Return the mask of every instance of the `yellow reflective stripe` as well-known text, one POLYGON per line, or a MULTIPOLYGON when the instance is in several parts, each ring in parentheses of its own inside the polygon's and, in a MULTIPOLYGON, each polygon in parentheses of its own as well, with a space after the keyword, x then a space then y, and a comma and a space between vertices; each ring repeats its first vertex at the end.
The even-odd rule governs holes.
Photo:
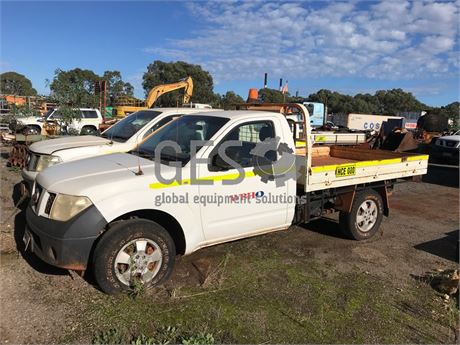
MULTIPOLYGON (((191 183, 191 179, 184 179, 179 182, 177 181, 176 180, 169 184, 165 184, 160 182, 149 184, 149 188, 153 189, 157 189, 173 187, 184 185, 190 185, 191 183)), ((202 177, 196 180, 209 180, 214 182, 226 180, 233 180, 238 178, 240 174, 238 173, 234 173, 230 174, 218 175, 202 177)), ((253 171, 246 171, 244 174, 244 178, 254 177, 255 175, 253 171)))
POLYGON ((335 171, 337 167, 344 167, 348 165, 353 164, 357 167, 367 167, 371 166, 384 165, 401 163, 402 159, 400 158, 396 158, 394 159, 376 160, 368 161, 364 161, 352 163, 348 163, 336 165, 331 165, 315 167, 312 167, 312 172, 315 173, 329 171, 335 171))
POLYGON ((327 138, 325 135, 320 135, 316 136, 315 134, 314 139, 314 141, 317 142, 326 142, 327 138))
POLYGON ((430 159, 429 158, 429 155, 420 155, 416 156, 412 156, 406 158, 408 159, 405 160, 409 161, 426 160, 430 159))
POLYGON ((296 147, 304 147, 306 146, 306 142, 302 141, 296 141, 295 144, 296 147))

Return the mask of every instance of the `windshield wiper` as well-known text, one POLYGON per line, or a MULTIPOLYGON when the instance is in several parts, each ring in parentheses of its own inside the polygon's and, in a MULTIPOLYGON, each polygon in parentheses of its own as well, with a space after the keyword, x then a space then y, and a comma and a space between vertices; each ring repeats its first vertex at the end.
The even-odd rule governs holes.
POLYGON ((128 153, 135 155, 152 160, 154 160, 154 154, 146 151, 140 150, 133 150, 128 153))

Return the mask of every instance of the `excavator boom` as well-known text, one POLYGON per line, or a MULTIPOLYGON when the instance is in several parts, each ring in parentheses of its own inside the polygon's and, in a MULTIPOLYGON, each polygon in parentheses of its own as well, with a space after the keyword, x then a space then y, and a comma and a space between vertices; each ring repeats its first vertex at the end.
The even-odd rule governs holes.
POLYGON ((151 108, 159 97, 164 94, 169 92, 183 88, 184 92, 183 103, 188 103, 193 93, 193 82, 191 77, 187 77, 187 78, 175 83, 159 85, 151 89, 147 97, 145 102, 147 107, 151 108))

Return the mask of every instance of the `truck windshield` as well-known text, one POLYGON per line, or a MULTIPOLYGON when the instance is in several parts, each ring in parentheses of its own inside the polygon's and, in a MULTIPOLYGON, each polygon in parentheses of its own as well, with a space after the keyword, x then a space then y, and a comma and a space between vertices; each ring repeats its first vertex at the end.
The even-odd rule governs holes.
POLYGON ((161 113, 160 111, 139 111, 131 114, 127 117, 112 126, 102 133, 101 136, 108 139, 119 142, 125 142, 146 125, 161 113))
POLYGON ((210 139, 229 119, 225 118, 201 115, 184 116, 171 122, 160 129, 153 135, 139 146, 139 147, 131 153, 138 154, 149 159, 155 159, 155 148, 163 141, 170 141, 177 144, 181 149, 179 153, 172 147, 165 147, 161 153, 161 162, 166 163, 173 161, 179 161, 184 165, 191 159, 191 141, 195 140, 206 141, 210 139))

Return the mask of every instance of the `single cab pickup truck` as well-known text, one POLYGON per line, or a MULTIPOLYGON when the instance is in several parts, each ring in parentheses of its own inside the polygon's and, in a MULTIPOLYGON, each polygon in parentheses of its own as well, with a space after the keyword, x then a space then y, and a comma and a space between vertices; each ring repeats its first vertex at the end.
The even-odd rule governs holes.
POLYGON ((25 245, 49 264, 68 269, 83 271, 91 267, 97 282, 103 291, 110 294, 129 291, 140 282, 148 288, 165 282, 172 271, 176 256, 190 254, 201 248, 225 242, 287 229, 294 224, 305 223, 332 212, 340 212, 340 227, 349 238, 357 240, 369 239, 377 233, 384 216, 389 214, 388 197, 396 180, 426 174, 429 156, 336 146, 313 147, 308 110, 301 104, 280 104, 267 107, 256 105, 245 110, 206 112, 183 116, 163 126, 133 151, 83 159, 53 166, 38 174, 27 211, 27 225, 24 237, 25 245), (295 148, 295 137, 285 116, 293 111, 300 112, 306 133, 304 146, 295 148))
POLYGON ((188 108, 155 108, 142 110, 131 114, 106 130, 99 136, 92 135, 78 136, 67 136, 60 138, 40 141, 35 143, 30 146, 26 165, 22 172, 23 179, 26 183, 27 190, 29 191, 38 173, 50 166, 61 163, 84 158, 113 153, 118 152, 127 152, 133 149, 156 130, 167 123, 176 118, 185 114, 207 111, 214 111, 211 109, 201 109, 186 107, 188 108))

